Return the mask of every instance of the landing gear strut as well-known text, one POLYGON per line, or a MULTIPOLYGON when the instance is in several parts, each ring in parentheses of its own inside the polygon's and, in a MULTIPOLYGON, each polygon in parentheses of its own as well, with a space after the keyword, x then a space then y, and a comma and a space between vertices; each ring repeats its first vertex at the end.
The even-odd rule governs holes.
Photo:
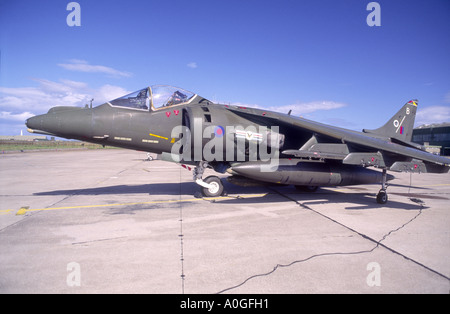
POLYGON ((376 201, 377 199, 377 203, 382 204, 386 204, 388 200, 387 189, 387 183, 386 185, 387 177, 387 173, 386 169, 383 169, 382 178, 382 187, 378 193, 377 196, 376 201))
POLYGON ((208 166, 208 162, 204 161, 200 161, 198 166, 193 170, 193 178, 196 183, 201 186, 201 191, 204 197, 215 197, 220 196, 224 193, 224 188, 222 183, 219 177, 215 176, 208 176, 204 181, 202 178, 204 171, 208 166))

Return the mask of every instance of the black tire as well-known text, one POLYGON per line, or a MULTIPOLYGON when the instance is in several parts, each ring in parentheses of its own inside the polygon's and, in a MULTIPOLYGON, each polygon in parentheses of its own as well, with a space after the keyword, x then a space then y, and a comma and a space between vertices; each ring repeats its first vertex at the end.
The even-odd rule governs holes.
POLYGON ((318 188, 318 186, 309 186, 299 185, 295 185, 295 188, 299 191, 311 193, 316 192, 318 188))
POLYGON ((381 189, 377 195, 377 199, 376 199, 378 204, 386 204, 388 200, 388 196, 386 191, 382 190, 381 189))
POLYGON ((224 189, 223 185, 219 177, 215 176, 209 176, 203 181, 214 186, 210 189, 203 187, 202 188, 202 194, 206 197, 216 197, 221 196, 224 190, 224 189))

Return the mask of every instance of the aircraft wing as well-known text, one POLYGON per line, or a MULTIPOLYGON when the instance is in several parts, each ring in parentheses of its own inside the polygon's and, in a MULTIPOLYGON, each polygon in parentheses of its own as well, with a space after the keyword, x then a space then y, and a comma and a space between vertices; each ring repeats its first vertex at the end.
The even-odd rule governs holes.
MULTIPOLYGON (((396 171, 433 172, 447 172, 449 169, 450 159, 434 155, 424 151, 415 148, 404 146, 382 138, 378 138, 362 133, 326 125, 311 121, 292 117, 290 122, 295 126, 304 130, 308 130, 321 135, 341 141, 343 145, 351 144, 355 149, 362 148, 365 150, 359 151, 355 150, 346 154, 341 152, 340 156, 345 164, 375 165, 383 168, 387 166, 390 170, 396 171), (367 152, 367 149, 372 150, 372 152, 367 152), (393 160, 398 159, 398 161, 393 160)), ((320 153, 325 155, 326 160, 327 145, 321 143, 319 150, 320 153)), ((316 149, 317 143, 306 149, 314 151, 316 149)), ((337 145, 329 143, 328 145, 337 145)))
POLYGON ((289 149, 282 151, 283 154, 303 158, 313 158, 339 160, 344 164, 367 166, 373 166, 399 172, 407 171, 416 172, 445 173, 449 171, 450 159, 434 155, 425 151, 415 148, 416 144, 405 142, 402 138, 388 137, 386 133, 380 136, 369 131, 359 132, 328 125, 305 119, 284 114, 254 109, 237 107, 228 109, 236 114, 263 125, 277 125, 284 130, 286 138, 311 133, 311 138, 297 149, 289 149))

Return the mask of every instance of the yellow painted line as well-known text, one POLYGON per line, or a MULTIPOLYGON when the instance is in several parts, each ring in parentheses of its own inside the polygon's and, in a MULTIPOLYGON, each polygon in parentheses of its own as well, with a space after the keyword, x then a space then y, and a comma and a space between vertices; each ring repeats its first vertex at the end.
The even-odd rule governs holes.
POLYGON ((187 199, 185 200, 174 200, 160 201, 144 202, 124 203, 110 204, 88 205, 69 206, 63 207, 44 208, 40 209, 27 209, 26 212, 41 211, 59 210, 66 209, 70 209, 91 208, 105 207, 124 206, 140 205, 155 204, 173 203, 184 202, 192 202, 201 200, 203 199, 187 199))
POLYGON ((169 138, 165 137, 162 136, 149 133, 149 135, 155 137, 160 138, 165 140, 169 140, 167 139, 169 138))
MULTIPOLYGON (((187 199, 173 200, 159 201, 139 202, 125 203, 109 204, 87 205, 70 206, 60 207, 55 207, 36 209, 29 209, 29 207, 23 207, 17 211, 16 215, 23 215, 28 212, 44 211, 59 210, 71 209, 92 208, 106 207, 127 206, 138 205, 161 204, 178 203, 185 202, 189 202, 218 200, 222 200, 244 198, 249 198, 262 197, 268 194, 266 192, 262 194, 253 194, 233 196, 210 197, 187 199)), ((0 212, 8 213, 14 210, 4 210, 0 212)))
POLYGON ((5 210, 0 210, 0 215, 3 215, 8 214, 14 210, 10 209, 7 209, 5 210))

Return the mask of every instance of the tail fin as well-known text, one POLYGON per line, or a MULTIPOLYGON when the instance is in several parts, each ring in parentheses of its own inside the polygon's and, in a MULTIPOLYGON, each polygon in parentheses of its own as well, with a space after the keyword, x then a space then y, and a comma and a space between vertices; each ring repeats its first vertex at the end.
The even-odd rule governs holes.
POLYGON ((372 130, 368 130, 364 129, 363 132, 368 133, 399 140, 403 142, 411 142, 414 124, 418 102, 417 100, 411 100, 404 105, 386 124, 381 127, 377 129, 372 130))

